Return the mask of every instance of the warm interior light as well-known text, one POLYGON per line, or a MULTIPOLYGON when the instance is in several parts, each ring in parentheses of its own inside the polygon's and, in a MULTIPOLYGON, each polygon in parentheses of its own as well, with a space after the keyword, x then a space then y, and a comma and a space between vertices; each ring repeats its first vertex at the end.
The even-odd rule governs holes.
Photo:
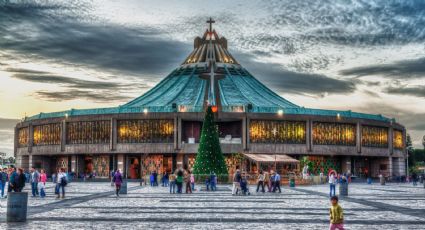
POLYGON ((281 109, 279 109, 277 113, 279 115, 283 115, 283 110, 281 109))
POLYGON ((148 113, 148 109, 146 108, 144 108, 143 111, 143 113, 146 113, 144 114, 148 113))
POLYGON ((218 107, 216 106, 212 106, 211 108, 213 113, 216 113, 218 111, 218 107))

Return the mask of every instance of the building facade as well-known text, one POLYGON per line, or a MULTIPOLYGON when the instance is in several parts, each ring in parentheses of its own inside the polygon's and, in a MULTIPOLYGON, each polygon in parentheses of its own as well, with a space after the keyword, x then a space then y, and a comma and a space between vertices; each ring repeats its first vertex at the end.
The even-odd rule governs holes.
POLYGON ((88 174, 95 173, 97 177, 108 177, 110 171, 118 168, 123 170, 127 178, 136 179, 151 171, 169 171, 181 164, 190 168, 194 164, 205 110, 209 106, 213 107, 219 132, 222 151, 226 156, 229 170, 235 166, 231 156, 235 153, 254 154, 281 154, 300 159, 306 155, 313 163, 314 173, 332 168, 342 172, 349 171, 355 175, 388 176, 398 176, 405 175, 405 155, 406 130, 402 125, 385 116, 344 111, 314 109, 301 107, 284 99, 265 86, 240 65, 227 49, 227 40, 216 33, 210 25, 202 37, 195 38, 194 49, 184 62, 153 88, 141 96, 121 106, 110 108, 88 109, 73 109, 66 111, 50 113, 42 113, 25 119, 15 126, 15 154, 18 167, 29 167, 44 168, 51 174, 57 167, 62 167, 77 174, 88 174))

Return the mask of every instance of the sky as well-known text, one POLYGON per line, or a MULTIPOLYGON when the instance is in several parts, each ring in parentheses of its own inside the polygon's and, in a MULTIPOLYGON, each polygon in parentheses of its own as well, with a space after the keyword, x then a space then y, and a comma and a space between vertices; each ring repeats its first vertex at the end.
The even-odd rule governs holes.
POLYGON ((0 0, 0 152, 13 152, 13 124, 24 117, 44 112, 60 111, 72 108, 91 108, 117 106, 143 94, 181 64, 193 48, 193 38, 201 36, 207 27, 206 21, 210 16, 216 20, 214 27, 218 33, 228 39, 229 49, 233 56, 258 79, 280 95, 298 105, 316 108, 345 110, 384 115, 405 125, 412 138, 415 147, 422 147, 422 137, 425 133, 425 26, 425 1, 421 0, 308 0, 298 1, 288 0, 250 1, 246 0, 220 1, 189 0, 147 1, 142 0, 86 1, 26 1, 0 0))

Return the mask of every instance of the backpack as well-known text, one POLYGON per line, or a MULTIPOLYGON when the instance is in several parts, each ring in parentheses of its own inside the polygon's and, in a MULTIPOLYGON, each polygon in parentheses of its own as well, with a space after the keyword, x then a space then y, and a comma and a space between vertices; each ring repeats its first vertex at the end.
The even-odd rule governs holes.
POLYGON ((6 183, 8 175, 6 174, 8 173, 1 172, 1 181, 4 183, 6 183))
POLYGON ((68 182, 67 181, 66 176, 63 176, 61 179, 60 183, 62 186, 66 186, 68 182))

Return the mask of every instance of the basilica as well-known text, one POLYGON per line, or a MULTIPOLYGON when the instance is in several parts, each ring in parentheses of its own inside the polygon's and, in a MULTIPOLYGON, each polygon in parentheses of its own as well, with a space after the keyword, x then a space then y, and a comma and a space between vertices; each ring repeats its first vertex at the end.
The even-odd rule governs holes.
POLYGON ((254 173, 260 169, 266 170, 272 168, 284 175, 288 173, 300 173, 299 161, 307 158, 311 164, 311 172, 315 174, 332 170, 340 172, 349 172, 353 175, 377 177, 380 173, 386 176, 398 176, 405 175, 405 158, 406 131, 404 126, 391 119, 378 114, 368 114, 351 111, 328 110, 304 107, 290 102, 271 90, 257 79, 229 52, 227 39, 219 35, 211 25, 215 22, 210 18, 208 27, 202 36, 194 39, 193 50, 182 63, 146 93, 125 104, 110 108, 72 109, 65 111, 37 114, 26 118, 15 126, 15 153, 18 167, 45 168, 49 174, 59 167, 76 174, 94 174, 98 177, 107 178, 111 170, 119 169, 123 170, 125 177, 131 179, 138 179, 152 171, 162 172, 174 170, 179 164, 191 168, 196 160, 203 120, 207 105, 212 107, 219 133, 220 143, 230 174, 238 164, 246 170, 254 173))

